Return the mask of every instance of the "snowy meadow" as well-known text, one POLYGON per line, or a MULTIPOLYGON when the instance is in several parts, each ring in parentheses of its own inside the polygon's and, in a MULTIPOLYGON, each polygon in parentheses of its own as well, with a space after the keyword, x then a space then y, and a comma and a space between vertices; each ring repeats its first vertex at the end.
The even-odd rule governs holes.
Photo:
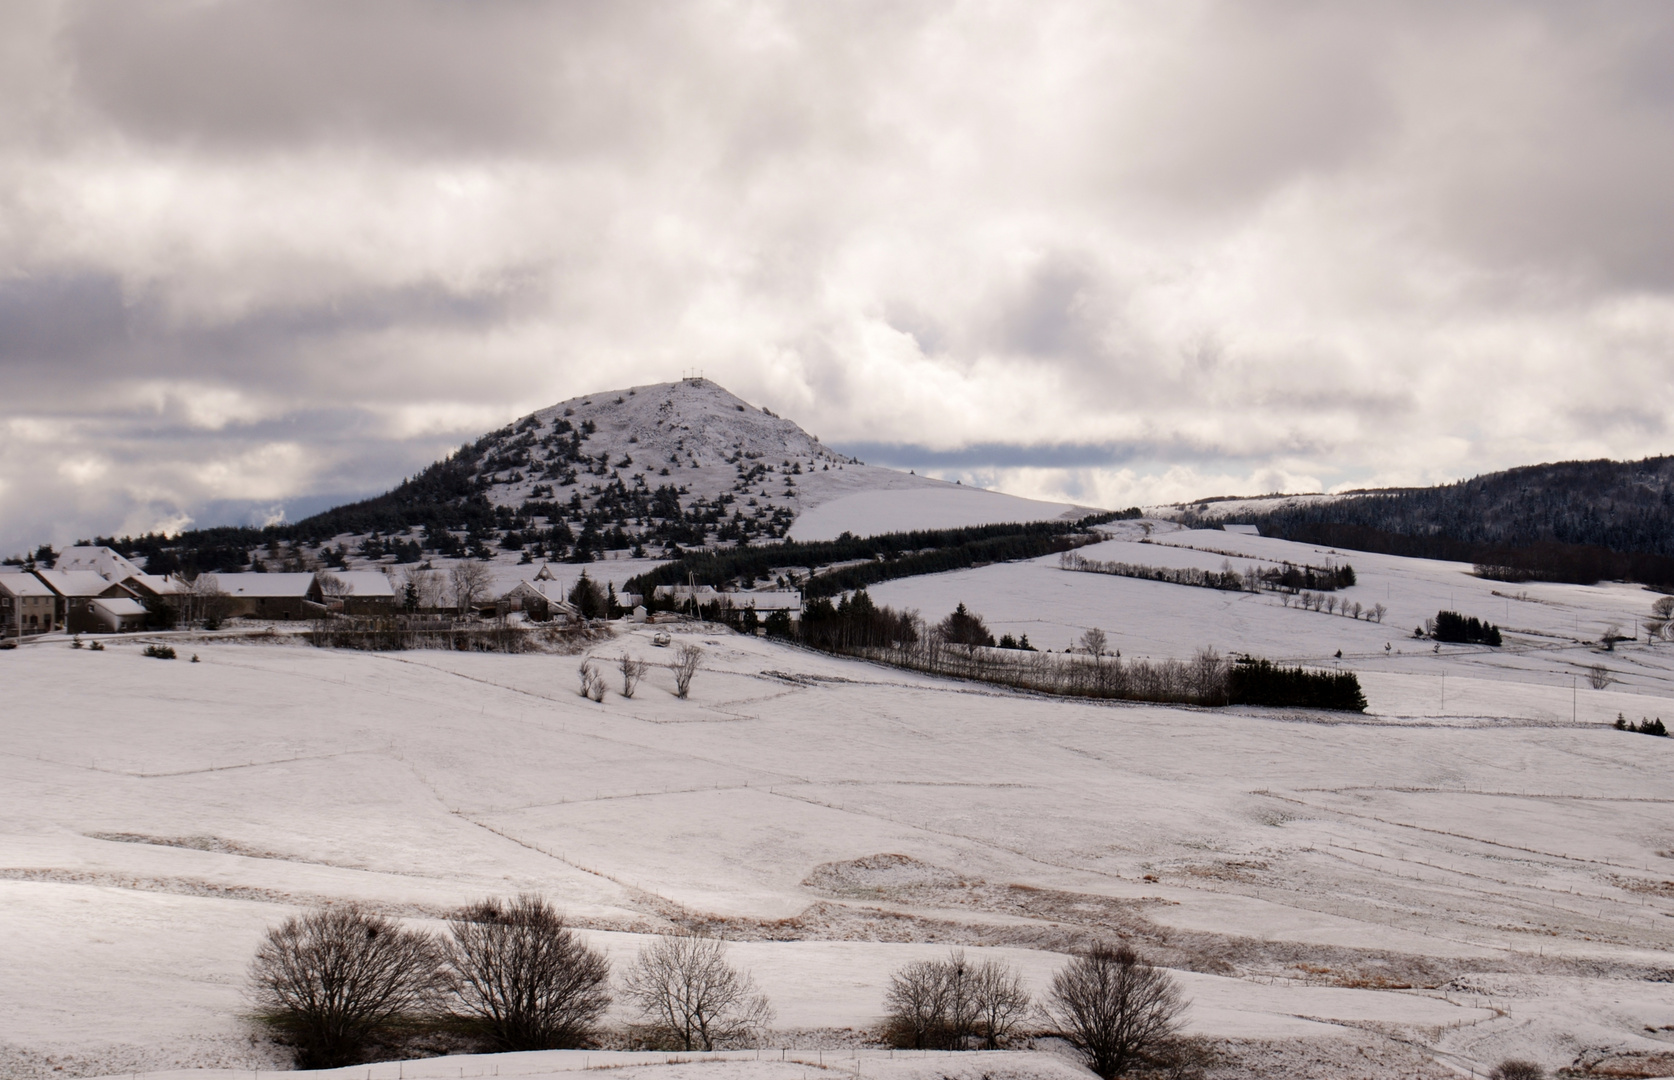
MULTIPOLYGON (((1365 714, 1069 701, 924 676, 699 625, 675 627, 675 642, 704 650, 689 698, 681 700, 650 629, 626 627, 589 650, 606 672, 624 654, 653 663, 636 696, 582 697, 575 656, 322 651, 280 636, 179 641, 180 661, 148 659, 134 640, 91 652, 50 641, 1 654, 0 855, 0 1066, 15 1076, 283 1067, 287 1058, 249 1025, 244 973, 266 929, 307 906, 351 900, 425 928, 483 897, 540 891, 619 965, 654 934, 680 928, 720 936, 776 1008, 776 1046, 849 1053, 866 1072, 890 972, 955 947, 1012 964, 1035 994, 1090 936, 1118 935, 1175 972, 1191 1004, 1186 1027, 1228 1049, 1228 1077, 1305 1059, 1316 1076, 1477 1070, 1512 1055, 1557 1065, 1663 1061, 1674 1047, 1673 741, 1613 729, 1616 715, 1674 717, 1674 645, 1596 641, 1654 599, 1631 586, 1511 586, 1474 579, 1458 565, 1342 553, 1358 573, 1349 594, 1389 606, 1383 624, 1293 608, 1269 593, 1234 593, 1060 570, 1054 558, 888 582, 876 599, 938 618, 959 601, 1042 647, 1061 649, 1095 626, 1126 656, 1181 657, 1202 646, 1359 671, 1370 706, 1365 714), (1411 629, 1444 607, 1489 617, 1507 631, 1504 647, 1431 645, 1411 629), (1595 690, 1582 675, 1603 664, 1612 681, 1595 690)), ((1206 568, 1333 556, 1257 537, 1158 530, 1082 549, 1091 558, 1206 568)), ((1040 1057, 1034 1075, 1074 1066, 1040 1057)))

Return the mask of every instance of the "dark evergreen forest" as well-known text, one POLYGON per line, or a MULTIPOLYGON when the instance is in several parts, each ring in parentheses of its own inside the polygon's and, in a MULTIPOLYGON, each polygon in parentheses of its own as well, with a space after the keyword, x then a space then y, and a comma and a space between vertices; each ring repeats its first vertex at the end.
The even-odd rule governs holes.
POLYGON ((1549 580, 1583 583, 1622 578, 1662 586, 1674 586, 1674 456, 1632 462, 1601 460, 1528 466, 1432 488, 1377 491, 1229 519, 1257 525, 1263 534, 1323 546, 1474 563, 1484 575, 1505 580, 1549 580))

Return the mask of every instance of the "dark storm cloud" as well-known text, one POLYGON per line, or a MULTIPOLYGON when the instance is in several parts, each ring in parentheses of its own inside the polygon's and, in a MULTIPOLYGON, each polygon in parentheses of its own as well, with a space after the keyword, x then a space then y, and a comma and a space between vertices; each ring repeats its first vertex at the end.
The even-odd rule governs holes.
POLYGON ((112 352, 126 340, 128 320, 119 281, 108 273, 30 277, 0 283, 0 363, 9 377, 15 378, 28 366, 48 364, 57 372, 62 364, 112 352))
POLYGON ((300 0, 284 3, 164 3, 153 5, 77 5, 61 39, 87 106, 138 137, 237 149, 284 149, 314 142, 365 142, 452 154, 541 150, 581 151, 593 142, 632 130, 649 117, 604 109, 622 102, 621 88, 651 56, 613 47, 637 23, 655 39, 656 20, 636 6, 603 2, 547 5, 519 1, 471 3, 300 0))
POLYGON ((26 402, 42 413, 74 402, 81 392, 95 393, 114 382, 166 377, 236 377, 246 384, 315 391, 318 379, 341 379, 342 371, 315 367, 308 358, 323 346, 390 330, 479 332, 508 321, 529 302, 517 289, 462 293, 431 282, 388 288, 363 287, 311 303, 286 303, 211 322, 174 320, 156 295, 125 296, 121 281, 108 272, 90 271, 0 281, 0 365, 9 379, 14 403, 26 402))

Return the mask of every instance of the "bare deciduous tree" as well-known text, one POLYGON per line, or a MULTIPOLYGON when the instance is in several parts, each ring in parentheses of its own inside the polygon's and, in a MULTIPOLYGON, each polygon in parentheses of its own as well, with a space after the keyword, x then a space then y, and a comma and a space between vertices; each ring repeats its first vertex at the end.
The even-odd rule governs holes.
POLYGON ((889 1038, 898 1046, 917 1049, 947 1049, 996 1048, 1027 1015, 1032 1003, 1019 975, 1007 965, 992 960, 977 964, 968 963, 962 950, 953 950, 945 961, 917 961, 893 972, 886 996, 889 1038))
POLYGON ((590 949, 565 925, 561 915, 541 897, 525 895, 509 902, 487 900, 463 911, 450 923, 451 939, 446 953, 456 976, 453 990, 461 1013, 503 1050, 565 1049, 583 1045, 610 1004, 609 965, 603 954, 590 949))
POLYGON ((620 660, 620 670, 622 678, 622 697, 632 699, 639 683, 649 668, 649 662, 640 659, 636 659, 624 654, 620 660))
POLYGON ((1209 646, 1197 650, 1190 667, 1190 676, 1194 693, 1199 701, 1212 704, 1224 704, 1227 694, 1227 680, 1229 665, 1213 647, 1209 646))
POLYGON ((442 577, 437 571, 425 568, 417 564, 408 564, 400 568, 400 585, 399 594, 405 594, 410 586, 417 608, 435 609, 441 606, 444 592, 442 577))
POLYGON ((1387 612, 1387 608, 1382 602, 1373 604, 1367 617, 1371 620, 1381 624, 1387 612))
POLYGON ((186 622, 202 621, 206 629, 217 629, 230 614, 232 606, 232 598, 221 590, 217 576, 212 573, 202 573, 191 581, 183 598, 185 611, 181 612, 186 622))
POLYGON ((1674 632, 1674 596, 1662 596, 1653 603, 1651 617, 1645 621, 1648 643, 1653 643, 1660 639, 1668 639, 1674 632))
POLYGON ((623 994, 637 1007, 646 1033, 653 1041, 672 1048, 710 1051, 722 1044, 758 1041, 765 1033, 775 1014, 765 996, 758 994, 750 977, 727 963, 725 944, 718 939, 683 936, 664 936, 644 947, 623 979, 623 994))
POLYGON ((672 667, 675 676, 677 697, 683 699, 687 698, 692 677, 698 669, 703 650, 694 645, 682 643, 672 667))
POLYGON ((987 1049, 996 1049, 1028 1015, 1033 1002, 1018 972, 998 961, 990 960, 978 966, 976 977, 977 990, 976 999, 975 1034, 987 1049))
POLYGON ((590 658, 582 661, 578 670, 580 682, 580 692, 582 696, 590 698, 596 702, 601 702, 606 690, 604 676, 593 666, 593 662, 590 658))
POLYGON ((1098 628, 1092 628, 1083 633, 1080 640, 1081 648, 1089 654, 1095 656, 1103 655, 1107 646, 1108 640, 1105 632, 1098 628))
POLYGON ((490 570, 485 564, 475 559, 460 559, 448 572, 454 602, 460 615, 468 614, 488 592, 490 585, 490 570))
POLYGON ((1164 1056, 1175 1040, 1186 1003, 1173 978, 1166 971, 1152 966, 1126 945, 1112 946, 1100 943, 1075 958, 1055 976, 1043 1011, 1062 1037, 1080 1053, 1091 1070, 1105 1080, 1121 1076, 1137 1064, 1164 1056))
POLYGON ((335 601, 341 606, 346 599, 354 594, 354 586, 336 575, 328 572, 324 572, 318 575, 317 579, 320 585, 322 597, 328 601, 335 601))
POLYGON ((438 949, 431 936, 407 931, 393 921, 353 905, 317 909, 270 930, 256 954, 250 973, 250 995, 259 1018, 293 1045, 299 1069, 331 1068, 354 1063, 371 1042, 410 1016, 429 1012, 444 981, 438 949))
POLYGON ((1597 664, 1587 668, 1587 678, 1592 689, 1599 690, 1606 689, 1614 680, 1612 673, 1603 664, 1597 664))

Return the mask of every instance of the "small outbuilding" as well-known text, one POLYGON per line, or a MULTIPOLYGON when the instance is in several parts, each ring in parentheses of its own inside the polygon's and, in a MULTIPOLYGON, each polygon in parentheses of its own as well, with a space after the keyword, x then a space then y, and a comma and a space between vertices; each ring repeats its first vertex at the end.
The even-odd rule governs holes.
POLYGON ((97 598, 87 602, 85 614, 88 622, 97 623, 99 631, 110 633, 125 633, 144 629, 148 614, 146 607, 135 598, 97 598))

